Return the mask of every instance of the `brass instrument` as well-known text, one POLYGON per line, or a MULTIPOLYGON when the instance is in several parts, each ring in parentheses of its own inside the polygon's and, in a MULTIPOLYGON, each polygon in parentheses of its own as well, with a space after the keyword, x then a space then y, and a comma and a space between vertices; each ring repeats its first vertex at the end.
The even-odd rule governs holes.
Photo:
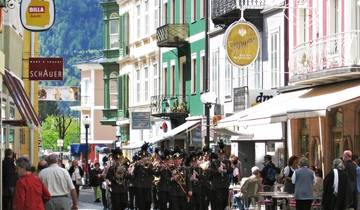
POLYGON ((152 168, 153 164, 151 158, 147 157, 143 158, 136 162, 138 163, 135 163, 144 167, 146 169, 152 168))

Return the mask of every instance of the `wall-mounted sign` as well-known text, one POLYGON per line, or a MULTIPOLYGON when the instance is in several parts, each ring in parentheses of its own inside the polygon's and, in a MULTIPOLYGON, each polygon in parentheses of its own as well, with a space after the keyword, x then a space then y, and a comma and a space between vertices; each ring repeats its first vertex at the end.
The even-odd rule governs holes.
POLYGON ((48 86, 46 87, 40 87, 38 91, 38 100, 41 101, 76 101, 80 100, 79 93, 79 87, 75 87, 57 86, 48 86))
POLYGON ((248 22, 243 21, 234 22, 227 30, 225 37, 225 45, 227 57, 232 64, 241 67, 245 67, 253 63, 256 59, 258 55, 259 51, 260 42, 259 33, 255 26, 248 22))
POLYGON ((55 16, 55 5, 53 1, 54 0, 22 0, 20 6, 20 19, 22 24, 25 29, 32 31, 42 31, 47 30, 54 24, 55 16))
POLYGON ((276 90, 271 89, 269 90, 249 90, 249 100, 250 106, 254 106, 258 104, 266 101, 274 97, 278 94, 276 90))
POLYGON ((132 129, 150 129, 151 127, 150 116, 150 112, 132 112, 131 115, 131 123, 132 129))
POLYGON ((243 87, 235 88, 234 89, 234 101, 233 99, 234 112, 238 112, 242 110, 246 110, 244 109, 248 107, 247 106, 248 90, 246 86, 243 87))
POLYGON ((30 58, 29 61, 29 79, 32 80, 63 80, 63 58, 30 58))

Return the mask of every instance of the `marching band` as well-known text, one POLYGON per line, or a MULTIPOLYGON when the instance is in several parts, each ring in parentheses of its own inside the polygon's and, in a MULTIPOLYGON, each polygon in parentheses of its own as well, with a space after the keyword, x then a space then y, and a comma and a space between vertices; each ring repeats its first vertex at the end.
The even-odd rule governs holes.
POLYGON ((111 198, 108 201, 108 207, 113 210, 125 210, 126 208, 144 210, 156 209, 163 210, 207 210, 210 205, 212 210, 224 210, 228 204, 228 197, 230 181, 230 177, 232 173, 230 162, 227 158, 221 147, 217 154, 206 148, 198 152, 191 152, 187 154, 183 151, 176 147, 171 151, 167 149, 161 152, 157 150, 153 155, 148 152, 149 145, 145 143, 134 157, 132 163, 124 156, 119 148, 113 150, 111 157, 110 166, 106 175, 106 182, 108 186, 111 198))

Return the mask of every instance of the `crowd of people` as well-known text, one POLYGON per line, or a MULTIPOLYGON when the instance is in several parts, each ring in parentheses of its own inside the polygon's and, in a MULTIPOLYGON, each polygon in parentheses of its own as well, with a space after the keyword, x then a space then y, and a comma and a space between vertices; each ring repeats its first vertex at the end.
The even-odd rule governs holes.
POLYGON ((252 167, 250 177, 243 177, 241 163, 235 155, 228 157, 224 150, 224 145, 219 145, 220 151, 214 152, 207 148, 187 153, 177 147, 171 150, 156 151, 150 154, 148 144, 144 144, 139 152, 130 160, 124 156, 119 148, 114 149, 111 154, 103 158, 102 163, 95 163, 91 168, 84 170, 77 160, 73 160, 67 170, 59 161, 58 155, 52 154, 39 162, 36 170, 32 168, 30 162, 27 158, 21 157, 15 160, 13 152, 7 148, 5 152, 6 157, 3 161, 3 210, 39 210, 78 209, 79 187, 84 184, 84 173, 89 172, 89 183, 94 189, 94 202, 102 202, 104 209, 115 210, 135 209, 142 210, 158 209, 163 210, 208 210, 210 206, 212 210, 223 210, 230 206, 234 209, 248 209, 250 205, 256 208, 263 204, 269 209, 277 209, 274 203, 268 206, 258 192, 273 192, 280 191, 294 196, 296 210, 308 210, 317 202, 320 207, 325 210, 360 209, 360 175, 359 158, 348 150, 344 152, 343 158, 333 160, 333 169, 322 179, 321 170, 309 166, 308 158, 294 156, 290 157, 287 166, 281 170, 274 165, 271 155, 264 156, 264 165, 262 169, 256 166, 252 167), (232 190, 234 185, 240 187, 238 191, 232 190))

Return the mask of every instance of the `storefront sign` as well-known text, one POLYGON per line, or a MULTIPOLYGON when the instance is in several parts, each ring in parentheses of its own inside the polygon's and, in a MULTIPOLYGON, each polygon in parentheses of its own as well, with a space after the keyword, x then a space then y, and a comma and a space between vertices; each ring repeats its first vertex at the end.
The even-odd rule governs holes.
POLYGON ((149 129, 151 128, 150 117, 150 112, 132 112, 131 115, 131 122, 132 129, 149 129))
POLYGON ((55 6, 53 0, 22 0, 20 6, 20 18, 21 22, 25 29, 29 30, 30 31, 42 31, 47 30, 54 24, 55 14, 55 6))
POLYGON ((249 90, 249 98, 250 106, 254 106, 258 104, 266 101, 274 97, 278 94, 276 90, 249 90))
POLYGON ((63 80, 63 58, 30 58, 29 61, 29 79, 32 80, 63 80))
POLYGON ((239 67, 245 67, 253 63, 256 59, 258 55, 259 51, 260 42, 259 33, 255 26, 248 22, 243 21, 239 21, 234 23, 227 29, 226 34, 225 49, 226 47, 227 56, 231 63, 239 67))
MULTIPOLYGON (((38 91, 38 100, 41 101, 76 101, 80 100, 79 95, 80 97, 79 91, 79 87, 75 87, 57 86, 48 86, 46 87, 40 87, 38 91)), ((89 98, 84 98, 84 100, 89 100, 89 98)))

